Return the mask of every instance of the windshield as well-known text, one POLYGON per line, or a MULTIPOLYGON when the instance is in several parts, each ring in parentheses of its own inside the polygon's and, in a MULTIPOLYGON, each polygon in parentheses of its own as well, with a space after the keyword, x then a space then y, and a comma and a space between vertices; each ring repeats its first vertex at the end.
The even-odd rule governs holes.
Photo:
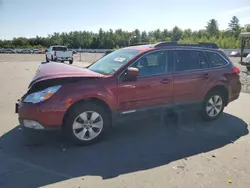
POLYGON ((134 58, 136 55, 140 53, 140 51, 138 50, 125 49, 121 49, 116 51, 115 51, 105 56, 92 65, 87 69, 90 69, 92 71, 107 75, 112 74, 125 64, 130 60, 134 58))

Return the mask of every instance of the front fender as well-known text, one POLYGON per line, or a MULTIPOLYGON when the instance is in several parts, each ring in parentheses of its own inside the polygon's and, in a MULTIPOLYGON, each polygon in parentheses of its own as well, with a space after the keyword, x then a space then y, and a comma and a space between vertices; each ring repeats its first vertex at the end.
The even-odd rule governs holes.
POLYGON ((67 108, 68 108, 72 105, 82 100, 95 99, 95 98, 101 100, 108 105, 111 111, 116 111, 117 109, 117 98, 115 94, 110 90, 105 88, 100 84, 96 85, 95 84, 91 85, 79 86, 81 83, 80 81, 76 87, 75 84, 69 84, 68 86, 64 87, 62 91, 63 94, 60 99, 64 101, 67 108))

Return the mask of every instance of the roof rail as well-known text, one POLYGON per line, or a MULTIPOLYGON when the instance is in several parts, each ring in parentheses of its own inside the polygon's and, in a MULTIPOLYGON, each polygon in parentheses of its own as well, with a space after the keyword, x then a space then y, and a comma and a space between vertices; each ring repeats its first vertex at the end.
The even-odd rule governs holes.
POLYGON ((133 46, 144 45, 148 45, 153 43, 145 42, 142 42, 138 43, 131 44, 128 46, 133 46))
POLYGON ((174 46, 178 46, 178 42, 171 41, 167 41, 165 42, 160 42, 156 44, 155 45, 154 47, 156 48, 161 47, 174 46))
POLYGON ((213 43, 209 43, 201 42, 197 44, 180 44, 177 42, 161 42, 154 45, 155 48, 166 47, 176 46, 177 47, 186 46, 195 47, 199 47, 210 48, 217 49, 219 48, 217 44, 213 43))

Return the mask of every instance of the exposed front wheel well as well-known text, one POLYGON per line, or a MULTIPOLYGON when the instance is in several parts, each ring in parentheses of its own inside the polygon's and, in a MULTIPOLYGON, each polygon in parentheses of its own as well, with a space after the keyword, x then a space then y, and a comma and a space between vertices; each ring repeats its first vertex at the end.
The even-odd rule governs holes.
POLYGON ((64 115, 62 124, 64 127, 66 119, 68 115, 70 112, 71 111, 75 108, 77 108, 77 106, 82 105, 88 103, 93 103, 99 106, 101 106, 106 110, 107 110, 108 113, 110 117, 111 120, 112 116, 112 113, 110 108, 108 104, 102 100, 97 98, 90 98, 86 99, 80 100, 76 102, 69 107, 64 115))
POLYGON ((216 86, 212 88, 207 92, 206 96, 210 93, 216 91, 220 91, 224 96, 224 102, 225 106, 227 106, 229 98, 229 95, 228 90, 225 86, 219 85, 221 86, 216 86))

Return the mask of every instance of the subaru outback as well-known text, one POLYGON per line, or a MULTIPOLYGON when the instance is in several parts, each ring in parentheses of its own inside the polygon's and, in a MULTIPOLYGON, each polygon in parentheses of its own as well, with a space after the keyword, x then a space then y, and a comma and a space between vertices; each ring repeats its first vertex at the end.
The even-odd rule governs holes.
POLYGON ((214 120, 222 114, 224 107, 234 100, 238 99, 241 89, 241 84, 239 78, 239 69, 235 67, 223 51, 215 44, 208 43, 190 44, 180 44, 173 42, 160 42, 162 43, 127 47, 115 51, 103 57, 93 64, 85 68, 69 65, 50 62, 41 64, 30 84, 26 93, 16 104, 16 111, 19 116, 19 123, 29 129, 42 130, 49 130, 62 129, 73 142, 77 144, 84 145, 92 144, 100 139, 111 127, 116 125, 118 121, 123 121, 127 119, 143 117, 149 114, 161 113, 173 108, 184 109, 198 109, 205 120, 214 120))

